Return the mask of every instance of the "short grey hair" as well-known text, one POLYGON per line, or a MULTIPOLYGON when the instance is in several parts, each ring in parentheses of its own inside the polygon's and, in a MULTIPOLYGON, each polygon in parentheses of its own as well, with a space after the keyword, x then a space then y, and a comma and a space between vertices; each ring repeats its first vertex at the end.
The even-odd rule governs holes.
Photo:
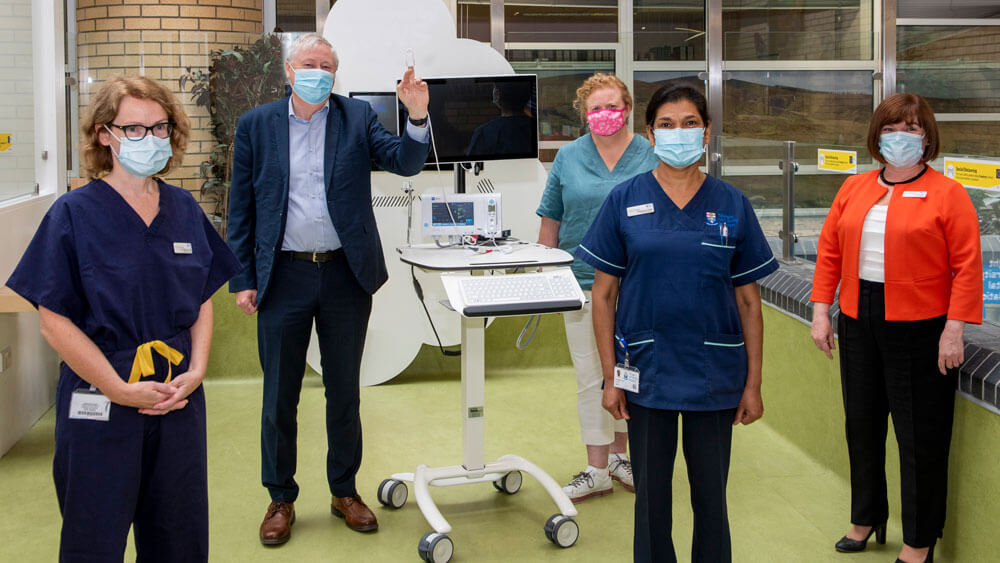
POLYGON ((310 49, 318 45, 324 45, 329 49, 333 57, 335 67, 339 67, 339 58, 331 43, 320 34, 312 32, 300 36, 296 38, 289 49, 286 61, 291 62, 302 49, 310 49))

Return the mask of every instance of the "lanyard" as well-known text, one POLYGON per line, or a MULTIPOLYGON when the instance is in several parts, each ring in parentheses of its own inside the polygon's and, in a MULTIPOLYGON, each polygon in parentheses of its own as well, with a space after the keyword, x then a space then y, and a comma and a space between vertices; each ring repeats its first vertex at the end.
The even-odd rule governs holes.
POLYGON ((629 367, 629 356, 628 347, 625 339, 615 334, 615 338, 618 343, 623 349, 625 357, 624 364, 625 367, 629 367))

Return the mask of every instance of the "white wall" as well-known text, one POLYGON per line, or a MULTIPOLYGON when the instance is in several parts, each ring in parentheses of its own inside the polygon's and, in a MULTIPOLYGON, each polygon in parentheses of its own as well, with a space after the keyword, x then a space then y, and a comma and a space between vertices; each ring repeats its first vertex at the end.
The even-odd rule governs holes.
MULTIPOLYGON (((54 401, 59 359, 57 355, 40 336, 37 313, 0 313, 0 349, 11 347, 11 365, 0 374, 0 456, 6 453, 48 409, 54 401)), ((0 208, 0 237, 4 242, 0 246, 0 283, 6 280, 54 198, 51 194, 16 205, 0 208)))
MULTIPOLYGON (((31 185, 38 182, 40 195, 23 201, 0 204, 0 285, 6 281, 55 197, 65 191, 66 179, 65 91, 63 46, 64 42, 62 0, 15 0, 10 11, 0 11, 0 24, 16 24, 18 29, 31 29, 31 34, 12 36, 19 42, 28 41, 28 53, 19 47, 17 56, 10 62, 18 67, 8 74, 17 76, 18 87, 17 94, 30 86, 34 105, 33 142, 23 147, 34 169, 31 185), (24 8, 30 5, 30 18, 24 8)), ((37 313, 0 313, 0 350, 11 347, 11 363, 0 375, 0 457, 48 410, 54 401, 59 358, 40 336, 37 313)))

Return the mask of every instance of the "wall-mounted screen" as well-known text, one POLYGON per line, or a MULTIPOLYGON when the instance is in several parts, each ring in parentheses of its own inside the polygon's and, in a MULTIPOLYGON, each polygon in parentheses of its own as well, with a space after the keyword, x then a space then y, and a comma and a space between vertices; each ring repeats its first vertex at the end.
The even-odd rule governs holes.
MULTIPOLYGON (((538 157, 537 81, 535 75, 509 75, 507 76, 437 78, 423 78, 429 88, 429 111, 438 161, 442 163, 474 162, 538 157)), ((404 123, 407 117, 405 109, 400 105, 399 123, 404 123)), ((430 165, 435 161, 433 151, 426 160, 430 165)))
POLYGON ((397 122, 397 101, 395 92, 350 92, 348 97, 368 102, 375 112, 380 123, 392 134, 398 135, 397 122))

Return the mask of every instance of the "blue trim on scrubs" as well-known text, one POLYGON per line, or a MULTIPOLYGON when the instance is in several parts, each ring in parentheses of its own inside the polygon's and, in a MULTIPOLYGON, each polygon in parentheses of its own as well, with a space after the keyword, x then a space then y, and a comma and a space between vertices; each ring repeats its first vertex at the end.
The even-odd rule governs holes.
MULTIPOLYGON (((620 278, 615 331, 629 343, 629 361, 641 372, 639 393, 626 393, 629 402, 652 408, 672 410, 723 410, 737 407, 745 386, 747 363, 741 323, 735 297, 735 287, 757 281, 778 268, 749 201, 738 189, 708 175, 692 199, 680 210, 664 192, 651 172, 631 178, 611 191, 575 255, 601 272, 620 278), (654 212, 628 217, 627 208, 652 204, 654 212)), ((624 354, 616 348, 617 360, 622 362, 624 354)))
POLYGON ((598 260, 607 265, 621 270, 625 270, 625 267, 610 263, 602 259, 596 255, 584 246, 579 244, 579 248, 584 251, 591 255, 594 259, 598 260))

